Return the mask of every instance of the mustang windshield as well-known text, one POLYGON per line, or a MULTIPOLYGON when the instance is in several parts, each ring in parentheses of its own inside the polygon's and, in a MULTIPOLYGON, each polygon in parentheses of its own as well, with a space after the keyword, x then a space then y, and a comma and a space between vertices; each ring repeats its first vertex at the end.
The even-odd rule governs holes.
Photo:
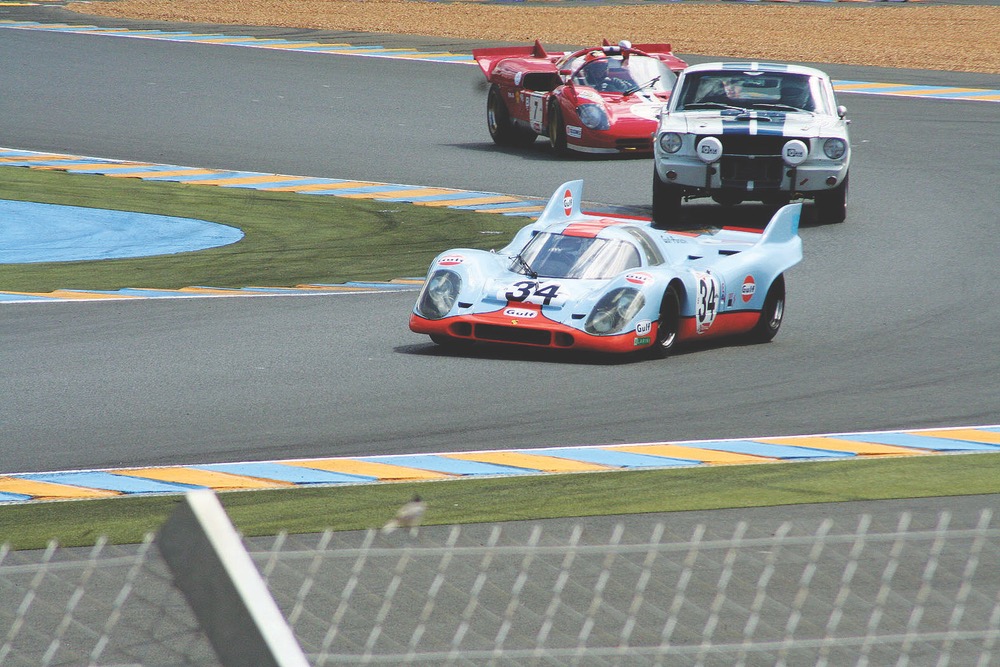
POLYGON ((641 259, 636 247, 623 241, 542 232, 535 236, 512 263, 510 270, 527 275, 526 265, 537 276, 557 278, 584 279, 608 279, 628 269, 641 266, 641 259))
POLYGON ((687 75, 678 98, 677 110, 736 108, 742 110, 800 111, 830 113, 825 107, 825 96, 821 93, 820 81, 806 75, 782 72, 734 71, 711 71, 687 75))

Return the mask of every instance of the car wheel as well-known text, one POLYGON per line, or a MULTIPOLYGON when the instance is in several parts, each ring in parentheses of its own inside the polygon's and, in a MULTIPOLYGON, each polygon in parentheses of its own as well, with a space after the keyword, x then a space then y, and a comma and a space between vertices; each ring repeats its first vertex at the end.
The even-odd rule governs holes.
POLYGON ((654 165, 652 201, 652 218, 654 228, 667 229, 676 223, 680 215, 681 201, 681 189, 677 186, 663 182, 654 165))
POLYGON ((652 345, 648 350, 651 356, 655 358, 662 358, 668 356, 675 344, 678 336, 680 321, 680 298, 676 286, 672 284, 667 288, 661 303, 659 318, 657 322, 657 330, 656 337, 652 345))
POLYGON ((822 224, 840 223, 846 219, 848 192, 848 183, 849 177, 845 176, 841 184, 832 190, 816 193, 814 203, 818 222, 822 224))
POLYGON ((757 343, 763 343, 771 341, 777 333, 783 320, 785 303, 785 284, 783 275, 779 275, 772 283, 765 298, 759 321, 748 335, 748 342, 757 343))
POLYGON ((558 154, 562 155, 567 152, 567 138, 564 120, 558 103, 550 104, 548 120, 548 135, 551 148, 558 154))
POLYGON ((510 117, 499 88, 495 85, 489 89, 487 101, 487 121, 490 134, 496 144, 502 146, 509 146, 515 144, 515 129, 511 122, 510 117))

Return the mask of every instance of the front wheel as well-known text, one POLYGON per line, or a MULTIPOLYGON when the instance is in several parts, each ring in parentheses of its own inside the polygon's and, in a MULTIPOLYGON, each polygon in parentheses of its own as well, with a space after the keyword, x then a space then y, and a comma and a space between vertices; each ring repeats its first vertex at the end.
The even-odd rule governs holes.
POLYGON ((550 104, 548 120, 548 134, 550 145, 554 152, 560 155, 566 154, 567 150, 567 138, 565 126, 560 108, 557 102, 550 104))
POLYGON ((814 203, 818 222, 822 224, 840 223, 846 219, 848 192, 848 183, 849 177, 845 176, 841 184, 831 191, 818 192, 815 196, 814 203))
POLYGON ((680 298, 675 285, 669 285, 661 302, 659 318, 657 322, 657 334, 652 346, 648 350, 651 357, 658 358, 667 357, 676 344, 680 326, 681 313, 680 308, 680 298))
POLYGON ((757 343, 765 343, 771 341, 777 333, 783 320, 785 301, 785 284, 783 275, 779 275, 773 282, 765 298, 759 321, 747 336, 748 342, 757 343))
POLYGON ((663 182, 654 164, 652 202, 652 219, 654 228, 667 229, 671 226, 676 224, 680 215, 682 191, 678 186, 663 182))

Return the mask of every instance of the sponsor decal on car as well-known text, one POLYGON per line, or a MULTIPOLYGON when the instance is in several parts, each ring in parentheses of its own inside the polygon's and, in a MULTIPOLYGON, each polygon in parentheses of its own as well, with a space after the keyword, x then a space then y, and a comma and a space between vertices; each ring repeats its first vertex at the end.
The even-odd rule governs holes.
POLYGON ((444 266, 453 266, 461 264, 464 262, 464 257, 460 255, 451 255, 440 258, 437 264, 444 266))
MULTIPOLYGON (((530 319, 536 317, 538 313, 534 310, 523 308, 508 307, 503 312, 504 316, 515 318, 519 318, 530 319)), ((516 324, 516 320, 512 323, 516 324)))
POLYGON ((567 189, 564 194, 563 199, 563 204, 564 212, 566 216, 570 216, 572 214, 573 206, 573 197, 571 191, 567 189))
POLYGON ((579 139, 582 135, 582 128, 578 126, 567 125, 566 128, 567 137, 579 139))
POLYGON ((744 280, 741 291, 742 299, 744 303, 749 302, 754 296, 756 287, 754 279, 752 275, 747 275, 744 280))
POLYGON ((651 320, 643 320, 638 322, 635 329, 635 333, 639 336, 645 336, 651 332, 652 324, 651 320))
POLYGON ((653 278, 649 273, 637 272, 626 274, 625 279, 628 282, 633 284, 644 285, 653 280, 653 278))
POLYGON ((636 337, 634 340, 634 346, 639 346, 648 345, 652 342, 650 337, 636 337))

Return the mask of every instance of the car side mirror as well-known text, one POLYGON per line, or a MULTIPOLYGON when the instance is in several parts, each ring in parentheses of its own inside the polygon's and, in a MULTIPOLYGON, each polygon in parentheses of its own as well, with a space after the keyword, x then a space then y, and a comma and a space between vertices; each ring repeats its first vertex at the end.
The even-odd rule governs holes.
POLYGON ((838 118, 839 116, 842 120, 846 116, 847 112, 846 106, 842 105, 838 105, 836 110, 837 112, 838 118))

